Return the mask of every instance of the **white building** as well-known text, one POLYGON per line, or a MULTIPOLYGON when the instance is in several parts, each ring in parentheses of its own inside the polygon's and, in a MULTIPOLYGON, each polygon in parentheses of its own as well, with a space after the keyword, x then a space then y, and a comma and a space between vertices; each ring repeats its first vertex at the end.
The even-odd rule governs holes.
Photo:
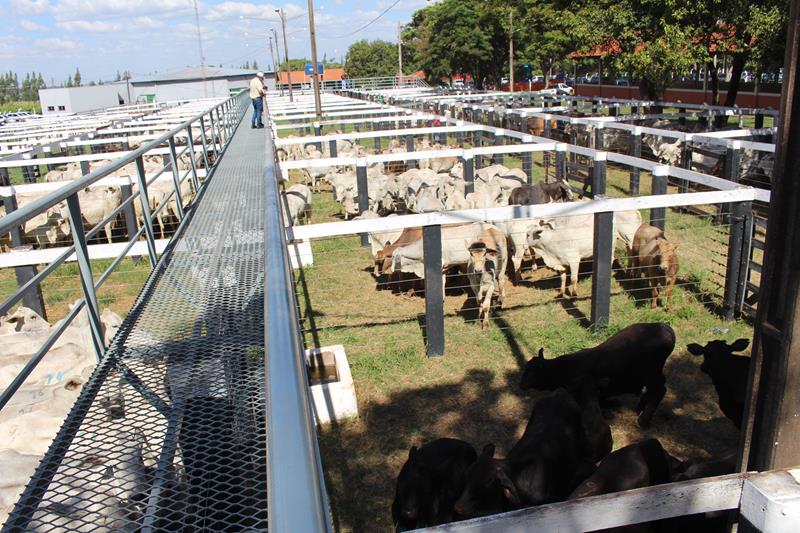
MULTIPOLYGON (((131 80, 137 100, 146 102, 157 101, 163 102, 176 100, 212 97, 224 97, 248 87, 250 80, 256 75, 256 70, 220 68, 214 67, 193 67, 180 71, 147 78, 139 78, 131 80)), ((274 73, 265 73, 265 84, 270 89, 275 90, 275 80, 274 73)))
POLYGON ((43 115, 74 113, 84 112, 127 104, 133 95, 130 85, 123 81, 113 83, 91 86, 39 89, 39 99, 43 115))
MULTIPOLYGON (((250 80, 255 76, 256 70, 218 68, 214 67, 192 67, 181 71, 142 78, 93 86, 54 88, 41 89, 38 93, 43 115, 84 112, 133 103, 163 102, 211 97, 226 97, 248 87, 250 80)), ((269 90, 275 90, 275 74, 267 71, 264 82, 269 90)))

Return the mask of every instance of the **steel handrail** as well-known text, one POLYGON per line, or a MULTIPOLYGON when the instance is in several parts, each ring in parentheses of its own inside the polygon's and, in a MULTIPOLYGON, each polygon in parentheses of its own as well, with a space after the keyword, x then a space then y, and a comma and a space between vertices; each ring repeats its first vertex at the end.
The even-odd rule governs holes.
POLYGON ((327 497, 312 412, 304 352, 302 348, 295 295, 282 216, 274 142, 269 124, 266 130, 265 207, 265 266, 266 272, 264 289, 265 329, 265 348, 268 502, 268 531, 276 533, 295 531, 312 532, 332 532, 327 497))
POLYGON ((168 132, 107 165, 80 178, 51 193, 44 196, 28 205, 0 218, 0 235, 7 233, 17 226, 63 201, 68 197, 89 186, 106 176, 141 157, 151 150, 207 115, 211 114, 220 108, 235 102, 242 97, 245 91, 239 93, 183 122, 168 132))

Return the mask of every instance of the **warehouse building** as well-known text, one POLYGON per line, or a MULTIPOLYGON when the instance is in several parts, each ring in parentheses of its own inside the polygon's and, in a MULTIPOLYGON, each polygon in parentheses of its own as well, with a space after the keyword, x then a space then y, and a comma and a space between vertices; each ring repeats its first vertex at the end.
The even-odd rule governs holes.
MULTIPOLYGON (((41 89, 38 94, 43 114, 60 114, 84 112, 132 103, 165 102, 200 98, 225 97, 248 87, 249 82, 254 76, 257 70, 210 67, 192 67, 180 71, 93 86, 70 87, 41 89)), ((275 75, 271 72, 266 72, 264 82, 268 89, 275 90, 275 75)))

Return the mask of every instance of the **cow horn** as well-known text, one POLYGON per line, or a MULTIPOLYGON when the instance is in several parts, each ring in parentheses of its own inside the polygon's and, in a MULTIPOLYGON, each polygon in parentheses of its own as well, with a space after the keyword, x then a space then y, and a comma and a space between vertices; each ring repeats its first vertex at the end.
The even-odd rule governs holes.
POLYGON ((544 353, 543 348, 540 348, 539 352, 538 353, 538 357, 540 360, 544 360, 544 353))

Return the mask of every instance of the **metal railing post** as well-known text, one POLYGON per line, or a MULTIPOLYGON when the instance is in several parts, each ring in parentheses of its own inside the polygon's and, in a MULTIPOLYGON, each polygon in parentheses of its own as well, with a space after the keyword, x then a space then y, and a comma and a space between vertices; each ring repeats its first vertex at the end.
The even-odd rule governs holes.
POLYGON ((83 292, 86 304, 86 308, 93 345, 98 362, 102 357, 105 351, 99 307, 97 299, 84 229, 81 211, 78 197, 78 193, 73 193, 66 199, 75 250, 75 254, 77 259, 83 292))
POLYGON ((463 178, 465 185, 465 195, 474 192, 474 160, 473 153, 470 151, 463 154, 463 178))
MULTIPOLYGON (((504 136, 502 132, 494 132, 494 146, 504 146, 504 136)), ((495 154, 493 160, 494 164, 504 164, 504 154, 495 154)))
MULTIPOLYGON (((613 222, 614 212, 602 212, 594 214, 594 234, 592 274, 591 320, 593 329, 602 329, 609 324, 610 307, 611 274, 613 251, 613 222)), ((594 199, 600 199, 603 195, 597 195, 594 199)))
MULTIPOLYGON (((359 211, 359 216, 365 213, 369 210, 368 187, 368 180, 366 162, 364 159, 359 159, 356 168, 357 190, 357 199, 359 211)), ((360 236, 361 246, 369 246, 369 238, 368 233, 361 233, 360 236)))
MULTIPOLYGON (((636 127, 632 133, 630 133, 630 155, 637 158, 641 158, 641 149, 642 143, 641 132, 641 128, 636 127)), ((635 196, 639 195, 640 175, 640 169, 636 166, 631 166, 630 170, 629 187, 629 193, 631 196, 635 196)))
POLYGON ((729 237, 723 307, 723 316, 726 321, 733 321, 737 313, 738 297, 744 293, 741 287, 743 257, 749 258, 749 242, 747 248, 748 253, 743 256, 745 235, 749 233, 746 228, 751 209, 749 202, 738 202, 732 205, 732 210, 730 217, 729 237))
MULTIPOLYGON (((523 152, 522 155, 522 169, 527 177, 527 183, 531 185, 533 184, 533 169, 532 152, 523 152)), ((524 143, 533 143, 531 136, 525 136, 523 140, 524 143)))
POLYGON ((217 130, 217 126, 214 119, 213 112, 209 112, 210 128, 211 134, 212 150, 214 154, 215 162, 218 156, 218 151, 217 144, 219 143, 221 149, 221 141, 219 138, 217 130))
POLYGON ((335 140, 330 140, 329 143, 329 153, 331 158, 334 158, 338 157, 338 152, 337 141, 335 140))
POLYGON ((208 150, 206 138, 206 132, 205 121, 203 116, 200 117, 201 138, 203 150, 204 168, 206 169, 206 173, 208 174, 209 168, 208 154, 208 150))
MULTIPOLYGON (((651 195, 663 195, 667 193, 667 183, 668 169, 665 165, 655 166, 652 172, 652 182, 651 195)), ((657 208, 651 208, 650 213, 650 225, 657 227, 663 231, 665 228, 666 208, 661 207, 657 208)))
MULTIPOLYGON (((741 145, 741 141, 729 141, 726 151, 726 156, 724 162, 724 178, 734 183, 739 183, 740 177, 741 145)), ((732 204, 720 204, 717 209, 717 223, 724 223, 726 214, 732 211, 732 204)))
MULTIPOLYGON (((132 239, 138 230, 138 226, 135 214, 134 200, 123 209, 123 216, 125 223, 128 240, 132 239)), ((132 185, 128 183, 120 185, 122 201, 124 202, 132 197, 132 185)))
POLYGON ((173 179, 175 188, 175 199, 177 206, 178 215, 180 220, 183 220, 185 215, 182 201, 181 188, 181 181, 180 172, 178 168, 178 162, 175 148, 174 137, 170 137, 168 142, 170 153, 170 158, 171 162, 173 179))
MULTIPOLYGON (((410 153, 415 151, 414 139, 412 135, 405 135, 406 151, 410 153)), ((408 169, 416 168, 419 166, 418 161, 414 160, 408 160, 407 165, 408 169)))
MULTIPOLYGON (((46 308, 42 293, 41 284, 37 284, 35 292, 30 290, 23 295, 22 303, 35 311, 41 316, 46 319, 46 308)), ((38 274, 35 264, 15 267, 15 275, 19 287, 22 287, 38 274)), ((13 249, 24 245, 24 238, 21 227, 18 226, 11 229, 10 234, 11 245, 13 249)), ((13 194, 3 199, 6 215, 18 209, 16 193, 13 194)))
POLYGON ((197 165, 196 156, 193 138, 191 130, 191 126, 187 126, 186 130, 187 134, 187 142, 188 150, 192 173, 192 183, 196 194, 199 190, 199 180, 197 172, 197 165))
POLYGON ((145 226, 145 239, 147 244, 149 257, 151 264, 151 269, 155 269, 157 260, 153 227, 152 215, 150 209, 145 170, 143 162, 143 156, 136 157, 137 181, 139 188, 140 201, 142 206, 143 221, 145 226))
POLYGON ((442 269, 442 257, 441 226, 437 225, 423 226, 423 246, 425 281, 425 298, 426 324, 425 328, 426 344, 426 352, 428 357, 438 357, 444 355, 444 283, 442 269))
POLYGON ((595 153, 593 163, 592 175, 591 196, 593 197, 606 194, 607 162, 607 152, 599 151, 595 153))
POLYGON ((567 181, 568 177, 567 176, 566 144, 557 144, 555 148, 556 154, 556 161, 555 174, 557 180, 562 180, 567 181))

